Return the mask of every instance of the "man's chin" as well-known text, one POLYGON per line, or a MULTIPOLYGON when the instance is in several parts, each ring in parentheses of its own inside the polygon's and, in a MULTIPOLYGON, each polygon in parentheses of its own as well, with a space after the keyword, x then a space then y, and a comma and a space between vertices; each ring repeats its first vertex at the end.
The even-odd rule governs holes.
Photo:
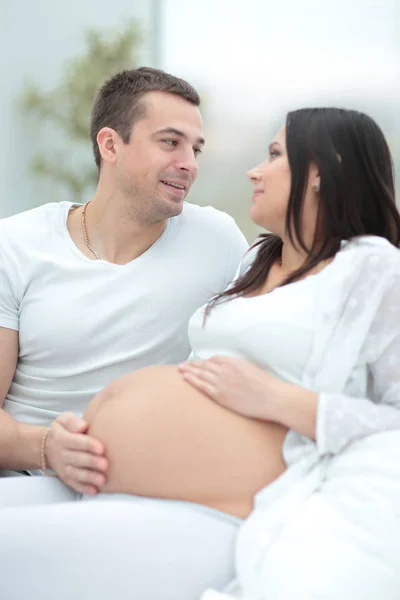
POLYGON ((179 205, 175 205, 173 208, 175 209, 172 211, 171 212, 170 217, 174 217, 178 216, 182 213, 184 205, 183 202, 185 201, 182 201, 179 205))
POLYGON ((168 213, 168 217, 171 217, 178 216, 182 213, 184 205, 185 199, 181 199, 177 200, 165 200, 164 203, 164 208, 166 213, 168 213))

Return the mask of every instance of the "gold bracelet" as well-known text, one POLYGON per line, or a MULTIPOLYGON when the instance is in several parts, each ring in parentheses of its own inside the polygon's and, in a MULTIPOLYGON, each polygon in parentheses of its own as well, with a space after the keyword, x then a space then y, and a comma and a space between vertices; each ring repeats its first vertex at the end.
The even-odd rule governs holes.
POLYGON ((40 457, 40 463, 41 469, 44 475, 48 477, 54 477, 56 476, 48 472, 46 464, 45 449, 47 438, 50 431, 50 427, 49 429, 48 427, 43 435, 41 442, 40 457))

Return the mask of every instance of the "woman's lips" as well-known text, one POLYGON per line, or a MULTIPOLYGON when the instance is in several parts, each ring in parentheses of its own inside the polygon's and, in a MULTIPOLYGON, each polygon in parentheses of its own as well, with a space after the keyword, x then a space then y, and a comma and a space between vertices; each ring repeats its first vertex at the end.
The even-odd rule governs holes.
POLYGON ((264 193, 264 190, 262 189, 255 189, 253 193, 252 200, 254 203, 256 199, 256 198, 264 193))

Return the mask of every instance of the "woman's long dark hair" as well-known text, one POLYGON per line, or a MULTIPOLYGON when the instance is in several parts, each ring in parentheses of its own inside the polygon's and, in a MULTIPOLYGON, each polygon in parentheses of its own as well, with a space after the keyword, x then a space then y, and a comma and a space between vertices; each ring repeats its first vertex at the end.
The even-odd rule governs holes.
MULTIPOLYGON (((303 276, 321 262, 334 256, 340 248, 341 241, 362 235, 375 235, 385 238, 398 248, 400 244, 400 216, 395 203, 394 181, 392 160, 389 148, 381 130, 371 118, 360 112, 334 108, 302 109, 288 113, 286 120, 286 146, 291 175, 291 186, 286 217, 286 230, 291 243, 303 250, 308 257, 303 265, 287 277, 281 285, 287 285, 303 276), (307 247, 302 234, 302 216, 306 188, 311 162, 317 165, 320 176, 319 204, 315 238, 311 248, 307 247)), ((250 294, 260 289, 265 282, 271 267, 281 256, 282 240, 274 234, 262 234, 252 248, 258 247, 256 256, 250 267, 229 289, 213 298, 205 310, 205 318, 215 304, 225 300, 250 294)))

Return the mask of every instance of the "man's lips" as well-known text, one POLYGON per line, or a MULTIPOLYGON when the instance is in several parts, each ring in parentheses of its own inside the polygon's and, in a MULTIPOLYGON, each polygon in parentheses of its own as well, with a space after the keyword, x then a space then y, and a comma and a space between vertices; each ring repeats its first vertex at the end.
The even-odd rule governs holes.
POLYGON ((166 185, 167 185, 176 189, 182 189, 186 190, 187 186, 188 188, 188 184, 187 182, 168 180, 170 179, 166 180, 161 180, 161 183, 163 183, 166 185))
POLYGON ((160 182, 164 187, 168 189, 169 193, 173 194, 178 197, 180 198, 184 198, 188 187, 188 183, 169 181, 171 180, 160 180, 160 182))

